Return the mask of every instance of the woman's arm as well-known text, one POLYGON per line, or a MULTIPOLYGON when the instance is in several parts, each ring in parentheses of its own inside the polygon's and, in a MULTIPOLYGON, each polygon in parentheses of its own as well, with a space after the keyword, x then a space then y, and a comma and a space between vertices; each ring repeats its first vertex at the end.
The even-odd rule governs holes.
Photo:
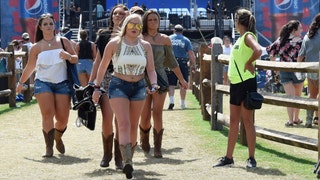
POLYGON ((149 80, 150 80, 150 84, 153 85, 157 85, 157 76, 154 65, 154 62, 152 49, 150 43, 146 42, 144 45, 144 46, 146 53, 146 57, 147 61, 146 68, 149 80))
POLYGON ((256 40, 253 35, 249 34, 247 34, 245 38, 245 44, 253 50, 253 52, 251 56, 247 62, 246 63, 244 69, 244 71, 248 70, 252 73, 250 74, 254 74, 255 68, 252 63, 261 56, 262 52, 261 46, 259 44, 256 40))
POLYGON ((62 50, 60 54, 60 57, 63 59, 69 60, 70 63, 75 64, 78 62, 78 56, 75 51, 71 43, 67 38, 63 37, 61 37, 62 42, 63 41, 65 48, 65 50, 62 50))
POLYGON ((24 84, 34 71, 36 66, 37 57, 40 51, 39 45, 35 45, 30 48, 30 52, 29 54, 27 63, 25 68, 24 68, 21 76, 16 87, 17 94, 21 92, 23 87, 22 85, 24 84))
POLYGON ((91 83, 95 80, 97 72, 98 69, 102 59, 101 60, 101 56, 99 50, 99 48, 97 51, 95 60, 94 60, 92 69, 91 74, 89 80, 90 84, 91 83))

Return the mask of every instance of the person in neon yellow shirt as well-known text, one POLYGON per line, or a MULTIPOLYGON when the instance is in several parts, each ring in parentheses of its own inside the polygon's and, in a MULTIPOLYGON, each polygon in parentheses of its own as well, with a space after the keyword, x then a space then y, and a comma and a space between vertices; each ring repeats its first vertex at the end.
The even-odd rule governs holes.
POLYGON ((239 124, 241 116, 245 127, 249 152, 249 156, 246 167, 249 168, 256 167, 257 164, 254 156, 255 154, 256 136, 253 118, 254 112, 253 110, 246 109, 244 106, 244 101, 247 91, 257 91, 257 83, 255 75, 255 60, 261 56, 262 52, 261 47, 257 41, 255 25, 256 23, 255 18, 250 11, 241 8, 237 10, 235 17, 235 26, 240 35, 239 39, 235 43, 231 52, 228 72, 228 76, 230 81, 230 127, 229 131, 227 151, 226 155, 219 160, 213 167, 232 166, 234 163, 233 158, 233 154, 238 135, 239 124))

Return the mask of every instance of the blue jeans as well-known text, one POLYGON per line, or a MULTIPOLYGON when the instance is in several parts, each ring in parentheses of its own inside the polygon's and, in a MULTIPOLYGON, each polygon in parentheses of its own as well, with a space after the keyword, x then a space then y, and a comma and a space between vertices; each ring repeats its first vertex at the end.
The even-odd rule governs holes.
POLYGON ((125 98, 130 100, 131 101, 136 101, 143 100, 145 99, 147 94, 146 91, 146 87, 145 89, 146 84, 144 79, 139 80, 141 81, 135 82, 128 82, 113 76, 112 75, 109 87, 109 99, 116 98, 125 98))
POLYGON ((93 65, 93 61, 90 59, 79 59, 78 62, 77 67, 78 73, 82 73, 91 74, 91 72, 93 65))
POLYGON ((57 83, 45 82, 38 79, 36 79, 34 85, 34 95, 42 93, 47 92, 54 94, 63 94, 70 95, 71 93, 71 89, 69 88, 69 84, 68 80, 66 80, 62 82, 57 83))

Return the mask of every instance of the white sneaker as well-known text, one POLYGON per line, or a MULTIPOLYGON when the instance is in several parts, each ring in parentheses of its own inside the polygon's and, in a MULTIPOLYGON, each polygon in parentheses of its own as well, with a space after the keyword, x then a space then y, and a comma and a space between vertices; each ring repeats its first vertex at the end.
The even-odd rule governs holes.
POLYGON ((185 104, 182 104, 181 107, 181 109, 186 109, 187 108, 185 104))

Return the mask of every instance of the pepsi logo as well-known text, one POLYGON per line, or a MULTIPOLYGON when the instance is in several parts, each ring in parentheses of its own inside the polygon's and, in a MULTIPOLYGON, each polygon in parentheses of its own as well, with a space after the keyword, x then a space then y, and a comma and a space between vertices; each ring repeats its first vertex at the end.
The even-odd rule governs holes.
POLYGON ((37 15, 42 12, 43 6, 43 4, 41 0, 25 0, 24 4, 25 12, 26 12, 31 15, 37 15))
POLYGON ((293 0, 274 0, 275 5, 278 9, 282 10, 286 10, 290 8, 292 6, 293 0))

